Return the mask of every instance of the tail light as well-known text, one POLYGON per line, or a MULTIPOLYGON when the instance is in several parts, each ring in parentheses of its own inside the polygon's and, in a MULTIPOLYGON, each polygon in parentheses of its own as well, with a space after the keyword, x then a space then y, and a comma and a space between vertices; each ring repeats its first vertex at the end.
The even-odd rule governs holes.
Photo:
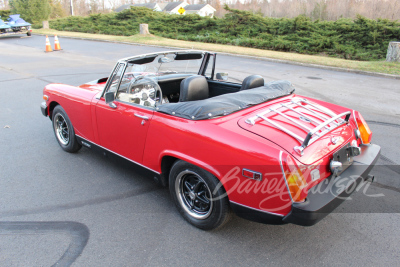
POLYGON ((291 197, 294 202, 300 202, 304 201, 307 196, 307 189, 306 191, 307 183, 303 174, 294 160, 289 154, 286 159, 286 161, 281 161, 283 169, 282 171, 283 171, 286 181, 291 197))
POLYGON ((360 136, 363 144, 369 144, 371 141, 372 136, 372 132, 369 127, 368 125, 362 116, 358 111, 354 111, 354 115, 356 123, 357 123, 358 129, 360 132, 360 136))

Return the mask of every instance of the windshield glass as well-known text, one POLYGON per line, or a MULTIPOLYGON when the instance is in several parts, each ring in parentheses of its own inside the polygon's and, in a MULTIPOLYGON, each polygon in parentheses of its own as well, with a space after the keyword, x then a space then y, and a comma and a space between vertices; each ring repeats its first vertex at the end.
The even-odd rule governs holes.
POLYGON ((157 55, 151 62, 144 64, 134 64, 137 62, 130 63, 129 62, 125 72, 125 76, 130 75, 136 78, 139 76, 155 76, 153 77, 161 76, 169 74, 198 74, 203 58, 203 53, 193 53, 179 54, 179 52, 172 52, 170 53, 157 55))

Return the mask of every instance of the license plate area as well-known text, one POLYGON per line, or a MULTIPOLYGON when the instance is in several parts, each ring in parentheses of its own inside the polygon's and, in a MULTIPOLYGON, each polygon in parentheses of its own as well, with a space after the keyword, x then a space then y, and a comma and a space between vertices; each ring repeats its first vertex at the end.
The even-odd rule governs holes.
POLYGON ((338 151, 333 154, 333 160, 342 163, 342 171, 336 174, 339 175, 351 165, 352 165, 353 161, 353 157, 351 155, 349 150, 350 144, 351 143, 348 143, 338 151))

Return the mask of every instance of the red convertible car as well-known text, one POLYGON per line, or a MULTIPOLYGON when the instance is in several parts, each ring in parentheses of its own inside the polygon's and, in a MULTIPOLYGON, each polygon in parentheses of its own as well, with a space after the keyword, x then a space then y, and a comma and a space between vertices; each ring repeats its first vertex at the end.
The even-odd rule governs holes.
POLYGON ((307 226, 315 224, 332 211, 352 193, 373 178, 369 173, 380 155, 380 147, 371 143, 372 132, 358 111, 294 94, 294 88, 289 81, 277 81, 266 83, 260 75, 247 76, 240 84, 227 81, 227 73, 215 73, 216 53, 189 50, 155 53, 120 59, 109 76, 77 87, 61 84, 49 84, 44 88, 41 109, 43 114, 51 119, 55 136, 62 149, 68 152, 76 152, 83 146, 132 163, 161 185, 168 186, 173 200, 182 216, 196 227, 207 230, 222 226, 230 217, 232 210, 238 215, 254 221, 276 224, 291 223, 307 226))

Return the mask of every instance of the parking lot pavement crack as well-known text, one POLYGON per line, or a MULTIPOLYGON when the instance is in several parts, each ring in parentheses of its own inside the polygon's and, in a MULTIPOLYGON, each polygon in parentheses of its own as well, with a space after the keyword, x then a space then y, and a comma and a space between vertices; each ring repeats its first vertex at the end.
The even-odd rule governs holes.
POLYGON ((377 187, 389 190, 400 193, 400 188, 395 187, 382 184, 377 182, 374 182, 370 185, 377 187))
POLYGON ((62 256, 51 266, 70 266, 82 253, 89 239, 90 231, 86 225, 78 222, 68 221, 47 221, 42 222, 28 221, 4 221, 0 223, 0 235, 6 234, 25 235, 40 234, 49 232, 60 233, 65 233, 71 237, 69 246, 62 256))
POLYGON ((367 123, 376 124, 380 125, 393 127, 400 128, 400 124, 391 123, 376 121, 367 120, 367 123))
POLYGON ((114 201, 119 200, 125 199, 141 195, 160 190, 162 188, 155 186, 150 187, 145 187, 115 195, 111 196, 107 196, 86 200, 56 205, 27 209, 12 210, 0 212, 0 218, 9 217, 37 214, 62 211, 66 210, 79 208, 92 205, 96 205, 114 201))

